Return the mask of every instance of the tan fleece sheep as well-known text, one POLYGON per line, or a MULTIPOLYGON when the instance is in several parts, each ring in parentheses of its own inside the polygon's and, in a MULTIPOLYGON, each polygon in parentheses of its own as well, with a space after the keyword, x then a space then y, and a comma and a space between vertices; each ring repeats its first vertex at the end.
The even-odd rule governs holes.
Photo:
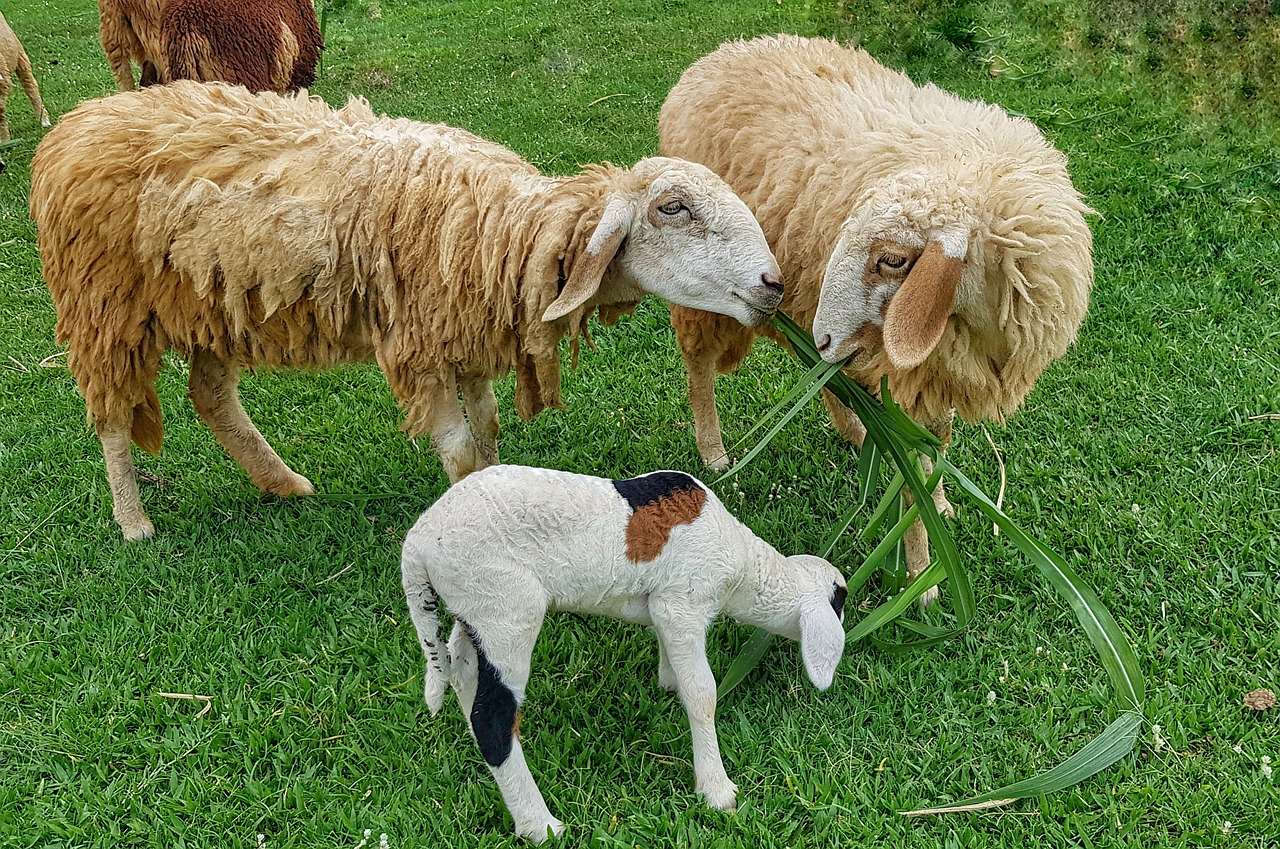
POLYGON ((323 44, 313 0, 166 0, 160 22, 164 61, 162 79, 166 82, 179 79, 210 81, 219 80, 244 86, 254 91, 294 91, 312 85, 323 44))
POLYGON ((161 38, 160 21, 165 0, 98 0, 100 20, 100 40, 110 68, 121 91, 135 90, 132 65, 136 63, 140 70, 139 86, 146 87, 160 82, 163 63, 163 46, 161 38))
POLYGON ((154 382, 166 349, 190 359, 190 396, 203 421, 261 489, 281 495, 311 493, 311 483, 287 467, 258 432, 239 403, 236 386, 242 369, 252 365, 326 367, 340 362, 376 360, 405 411, 410 433, 430 432, 450 481, 497 460, 498 417, 491 381, 515 367, 518 374, 517 409, 525 417, 560 403, 559 339, 582 332, 588 312, 624 308, 649 293, 753 323, 765 321, 782 296, 777 267, 758 225, 741 200, 704 166, 665 158, 644 159, 632 168, 590 167, 571 177, 549 179, 508 149, 455 128, 377 116, 357 97, 337 111, 317 98, 250 93, 242 87, 181 81, 83 103, 61 120, 40 143, 32 162, 31 206, 47 283, 58 311, 57 331, 104 449, 116 517, 127 539, 145 538, 155 531, 139 500, 129 441, 158 452, 163 432, 154 382))
POLYGON ((9 141, 10 135, 7 119, 7 102, 12 90, 11 76, 16 74, 20 84, 30 101, 35 115, 42 127, 50 127, 50 118, 42 102, 30 61, 18 38, 2 15, 0 15, 0 141, 9 141))
MULTIPOLYGON (((659 125, 662 153, 702 162, 726 179, 758 216, 782 267, 788 288, 781 308, 812 330, 823 357, 835 363, 850 357, 847 373, 874 392, 885 374, 895 398, 911 416, 948 441, 954 412, 967 421, 1001 420, 1019 406, 1042 371, 1069 348, 1086 313, 1093 278, 1092 241, 1084 216, 1090 212, 1071 183, 1064 158, 1031 123, 986 103, 967 101, 883 67, 864 51, 825 40, 780 36, 727 43, 687 69, 662 106, 659 125)), ((727 465, 715 407, 714 376, 738 367, 758 332, 779 338, 768 325, 750 331, 696 311, 672 307, 672 318, 685 362, 700 454, 713 469, 727 465)), ((928 564, 928 540, 919 521, 908 535, 908 568, 913 577, 928 564)), ((865 433, 860 422, 829 395, 826 402, 838 431, 858 445, 865 433)), ((941 509, 951 511, 940 488, 934 495, 941 509)))

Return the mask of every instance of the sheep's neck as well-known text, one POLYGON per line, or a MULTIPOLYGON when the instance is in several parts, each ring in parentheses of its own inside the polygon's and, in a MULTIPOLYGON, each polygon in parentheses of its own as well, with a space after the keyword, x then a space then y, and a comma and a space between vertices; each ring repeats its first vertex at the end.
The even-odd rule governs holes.
POLYGON ((790 639, 799 640, 799 605, 794 576, 777 550, 755 537, 748 549, 742 580, 730 596, 724 612, 739 622, 760 628, 790 639))

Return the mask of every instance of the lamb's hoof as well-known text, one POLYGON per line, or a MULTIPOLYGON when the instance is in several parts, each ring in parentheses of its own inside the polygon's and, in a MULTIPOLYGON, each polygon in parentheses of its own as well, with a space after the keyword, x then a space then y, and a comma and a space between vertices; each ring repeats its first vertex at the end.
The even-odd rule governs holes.
POLYGON ((546 823, 529 823, 518 826, 516 830, 519 836, 523 837, 537 844, 543 843, 549 839, 557 838, 565 832, 566 828, 562 822, 552 816, 546 823))
POLYGON ((736 785, 726 780, 723 785, 708 789, 699 791, 704 797, 709 807, 731 813, 736 811, 736 785))
POLYGON ((127 522, 121 521, 119 522, 124 540, 134 542, 149 539, 155 535, 155 527, 147 517, 143 517, 127 522))

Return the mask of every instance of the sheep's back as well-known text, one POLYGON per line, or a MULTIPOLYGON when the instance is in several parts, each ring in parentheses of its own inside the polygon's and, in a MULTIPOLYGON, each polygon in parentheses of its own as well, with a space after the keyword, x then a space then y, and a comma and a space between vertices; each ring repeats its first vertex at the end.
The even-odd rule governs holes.
POLYGON ((136 336, 152 324, 170 346, 185 352, 199 345, 235 361, 268 365, 321 365, 373 358, 376 345, 380 363, 425 369, 447 361, 464 361, 487 341, 477 327, 484 324, 491 342, 479 370, 501 373, 512 366, 515 342, 501 336, 515 326, 517 267, 506 275, 489 273, 502 255, 472 262, 468 251, 502 210, 482 202, 482 192, 537 173, 514 153, 459 130, 375 117, 361 100, 337 111, 307 97, 254 96, 239 87, 177 83, 86 103, 69 114, 43 139, 33 164, 32 211, 37 223, 47 282, 59 310, 59 335, 66 340, 96 322, 128 324, 117 335, 136 336))

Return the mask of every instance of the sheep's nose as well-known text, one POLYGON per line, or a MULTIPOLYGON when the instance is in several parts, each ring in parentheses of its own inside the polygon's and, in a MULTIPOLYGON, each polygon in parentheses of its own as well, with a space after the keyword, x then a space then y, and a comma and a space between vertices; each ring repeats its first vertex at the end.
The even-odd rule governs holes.
POLYGON ((830 348, 832 341, 830 334, 824 334, 817 342, 817 349, 820 353, 824 352, 830 348))
POLYGON ((768 288, 782 295, 784 289, 782 281, 774 274, 766 273, 761 276, 762 283, 768 288))

